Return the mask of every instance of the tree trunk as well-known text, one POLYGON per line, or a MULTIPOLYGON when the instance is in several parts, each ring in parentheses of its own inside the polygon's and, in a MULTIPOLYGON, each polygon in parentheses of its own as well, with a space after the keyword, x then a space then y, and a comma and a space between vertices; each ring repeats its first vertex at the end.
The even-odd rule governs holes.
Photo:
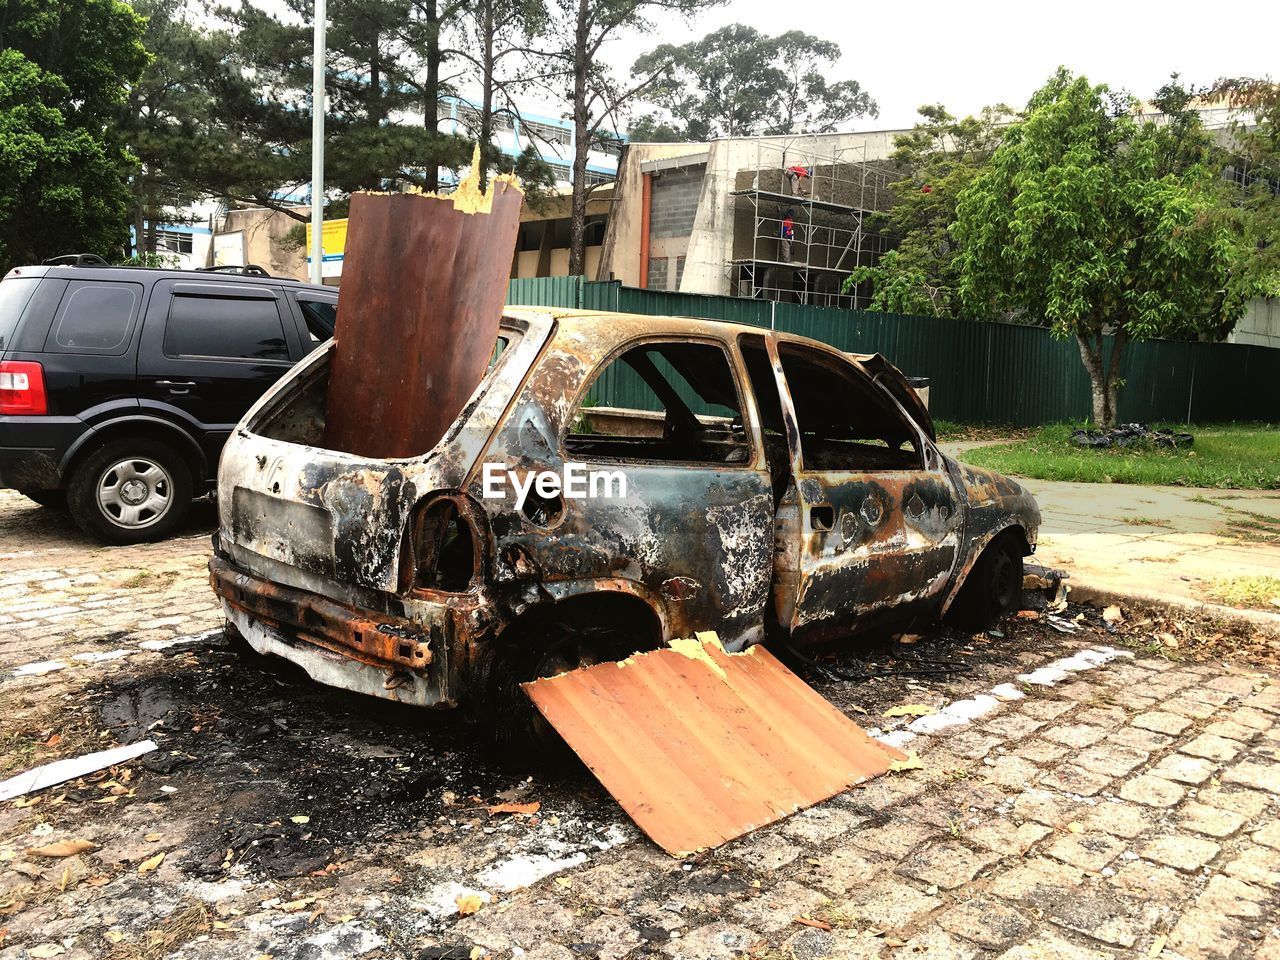
POLYGON ((1106 373, 1104 369, 1103 338, 1102 334, 1098 332, 1096 341, 1091 341, 1088 336, 1080 334, 1076 335, 1081 357, 1089 375, 1091 384, 1092 418, 1095 426, 1102 428, 1113 426, 1108 402, 1107 381, 1106 373))
POLYGON ((483 53, 482 62, 482 102, 478 135, 481 165, 478 181, 479 186, 482 191, 488 187, 488 170, 492 153, 492 111, 493 107, 495 63, 494 58, 494 24, 492 0, 483 0, 482 28, 483 53))
POLYGON ((1127 339, 1126 329, 1122 326, 1117 326, 1114 338, 1112 354, 1106 375, 1105 389, 1107 408, 1110 419, 1110 425, 1114 425, 1118 417, 1118 392, 1121 380, 1118 375, 1120 370, 1127 339))
POLYGON ((574 155, 572 167, 571 228, 568 272, 570 276, 585 274, 585 225, 588 195, 587 166, 591 135, 586 103, 587 91, 587 48, 589 24, 589 0, 578 0, 573 67, 573 87, 574 155))
MULTIPOLYGON (((436 0, 426 0, 422 7, 427 24, 428 34, 426 48, 426 77, 423 95, 424 103, 424 126, 427 130, 429 143, 434 141, 439 131, 439 79, 441 55, 440 50, 440 29, 438 9, 436 0)), ((427 165, 424 183, 427 192, 434 192, 439 188, 438 173, 438 162, 432 162, 427 165)))

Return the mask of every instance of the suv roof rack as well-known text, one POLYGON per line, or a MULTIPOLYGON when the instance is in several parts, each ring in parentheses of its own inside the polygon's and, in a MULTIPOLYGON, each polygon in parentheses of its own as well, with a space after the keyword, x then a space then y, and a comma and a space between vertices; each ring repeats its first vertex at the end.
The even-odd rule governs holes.
POLYGON ((270 273, 260 266, 255 264, 245 265, 224 265, 196 268, 197 272, 207 272, 271 278, 270 273))
POLYGON ((99 255, 89 253, 80 253, 57 256, 44 260, 42 265, 53 266, 109 266, 109 262, 99 255))

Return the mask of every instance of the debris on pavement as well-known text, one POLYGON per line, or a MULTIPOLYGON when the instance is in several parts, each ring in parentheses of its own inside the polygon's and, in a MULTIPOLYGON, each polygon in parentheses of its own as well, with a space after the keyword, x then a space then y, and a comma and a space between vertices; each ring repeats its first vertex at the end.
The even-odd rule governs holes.
POLYGON ((141 756, 157 749, 157 744, 151 739, 81 756, 52 762, 32 769, 0 783, 0 801, 17 798, 29 793, 72 780, 141 756))
POLYGON ((700 637, 673 641, 669 647, 527 683, 524 688, 538 709, 645 833, 672 855, 681 856, 718 845, 826 799, 854 785, 887 772, 907 755, 872 738, 757 644, 738 654, 727 653, 713 632, 700 637))
POLYGON ((1080 429, 1073 431, 1070 439, 1073 444, 1086 448, 1137 447, 1161 447, 1174 449, 1193 446, 1194 439, 1192 434, 1175 432, 1168 429, 1151 430, 1145 423, 1127 423, 1111 428, 1090 430, 1080 429))

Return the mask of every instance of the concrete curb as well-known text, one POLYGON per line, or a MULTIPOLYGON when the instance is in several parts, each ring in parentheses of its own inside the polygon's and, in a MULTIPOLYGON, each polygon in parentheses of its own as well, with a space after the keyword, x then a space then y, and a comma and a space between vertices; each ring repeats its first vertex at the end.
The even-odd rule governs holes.
POLYGON ((1214 617, 1225 621, 1265 628, 1280 634, 1280 613, 1232 607, 1182 598, 1105 588, 1078 581, 1072 575, 1066 581, 1070 589, 1068 597, 1071 601, 1098 607, 1104 607, 1112 604, 1154 613, 1166 612, 1173 608, 1191 614, 1214 617))

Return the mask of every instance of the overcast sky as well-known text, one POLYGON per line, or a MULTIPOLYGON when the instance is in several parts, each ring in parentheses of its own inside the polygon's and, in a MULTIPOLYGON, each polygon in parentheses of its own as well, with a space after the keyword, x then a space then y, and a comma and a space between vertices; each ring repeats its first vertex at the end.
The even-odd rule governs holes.
POLYGON ((659 42, 684 42, 731 22, 743 22, 771 35, 795 28, 840 43, 844 56, 832 79, 856 79, 878 102, 881 115, 852 123, 852 129, 893 129, 913 126, 919 104, 941 102, 959 116, 1000 101, 1019 109, 1060 64, 1145 99, 1175 70, 1188 82, 1203 85, 1225 75, 1280 76, 1280 0, 1238 0, 1230 3, 1136 2, 1129 0, 1088 0, 1001 2, 918 0, 860 3, 825 0, 733 0, 700 15, 689 28, 667 21, 651 36, 620 39, 607 54, 608 60, 626 72, 637 55, 659 42))

